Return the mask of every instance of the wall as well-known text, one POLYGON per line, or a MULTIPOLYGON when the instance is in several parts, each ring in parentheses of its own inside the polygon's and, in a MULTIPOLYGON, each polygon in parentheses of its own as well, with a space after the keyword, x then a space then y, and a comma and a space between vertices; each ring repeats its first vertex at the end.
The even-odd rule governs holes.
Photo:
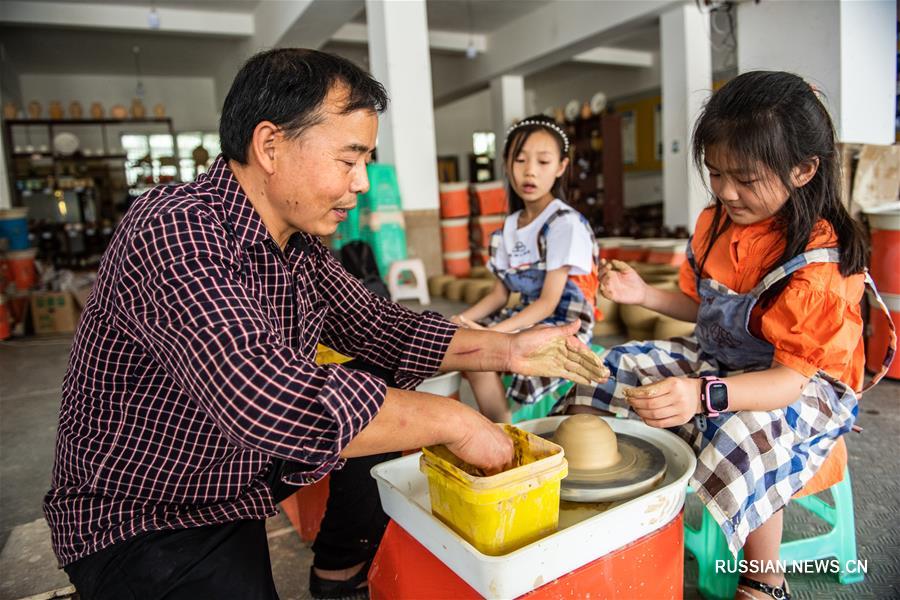
POLYGON ((525 82, 526 88, 534 90, 535 109, 539 112, 550 106, 564 107, 570 100, 587 101, 597 92, 602 92, 610 99, 632 95, 647 90, 660 88, 659 56, 654 53, 654 64, 650 67, 631 67, 603 66, 584 63, 566 63, 527 78, 525 82))
MULTIPOLYGON (((468 181, 469 174, 468 165, 468 154, 472 152, 472 133, 476 131, 492 131, 490 93, 486 89, 449 104, 444 105, 435 110, 435 128, 437 152, 438 156, 454 155, 458 157, 461 181, 468 181)), ((496 150, 501 152, 501 145, 496 150)))
MULTIPOLYGON (((86 111, 94 101, 102 102, 108 114, 111 106, 118 104, 129 106, 135 94, 136 80, 135 76, 123 76, 80 74, 57 75, 41 74, 21 74, 20 81, 23 103, 36 99, 43 104, 45 118, 50 101, 60 100, 66 109, 71 101, 78 100, 86 111)), ((168 77, 148 76, 143 78, 145 93, 143 102, 149 113, 155 104, 161 102, 166 106, 167 113, 173 120, 176 131, 214 131, 218 129, 218 107, 215 101, 214 81, 212 77, 168 77)))

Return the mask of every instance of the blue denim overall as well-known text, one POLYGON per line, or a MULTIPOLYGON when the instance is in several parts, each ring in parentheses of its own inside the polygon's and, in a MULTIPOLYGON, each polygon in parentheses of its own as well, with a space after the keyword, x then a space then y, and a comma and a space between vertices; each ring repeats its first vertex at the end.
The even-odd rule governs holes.
MULTIPOLYGON (((539 260, 535 263, 507 269, 496 269, 493 258, 503 242, 503 229, 493 233, 490 242, 491 268, 509 291, 520 293, 521 299, 517 306, 504 309, 481 322, 487 326, 510 318, 540 297, 546 275, 546 240, 551 224, 562 216, 572 213, 579 215, 581 224, 591 233, 592 247, 592 263, 595 269, 599 266, 599 247, 585 218, 571 209, 560 209, 550 216, 540 229, 538 239, 539 260)), ((595 316, 594 303, 588 300, 583 292, 570 278, 566 283, 559 302, 550 316, 543 320, 542 324, 561 325, 577 320, 581 322, 577 337, 589 346, 593 335, 595 316)), ((507 391, 507 397, 521 404, 529 404, 537 402, 563 384, 565 380, 558 378, 534 377, 512 374, 512 381, 507 391)))

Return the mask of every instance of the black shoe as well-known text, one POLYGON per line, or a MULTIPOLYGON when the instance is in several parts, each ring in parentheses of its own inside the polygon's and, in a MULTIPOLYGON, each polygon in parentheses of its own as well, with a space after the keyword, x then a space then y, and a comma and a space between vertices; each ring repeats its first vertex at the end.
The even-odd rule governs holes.
POLYGON ((319 577, 315 572, 314 567, 310 567, 309 588, 310 594, 317 600, 369 600, 369 594, 367 580, 368 572, 371 566, 371 558, 362 567, 360 571, 347 580, 330 580, 319 577), (363 582, 367 584, 360 587, 363 582))

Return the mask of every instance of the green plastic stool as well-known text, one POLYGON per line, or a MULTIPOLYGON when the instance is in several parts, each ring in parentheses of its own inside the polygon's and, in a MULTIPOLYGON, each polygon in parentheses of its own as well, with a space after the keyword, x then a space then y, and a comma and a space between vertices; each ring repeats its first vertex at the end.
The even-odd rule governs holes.
MULTIPOLYGON (((510 401, 510 407, 512 411, 512 423, 514 424, 519 422, 548 416, 555 405, 559 400, 567 394, 574 384, 572 381, 566 381, 553 391, 542 398, 536 403, 528 404, 520 404, 514 401, 510 401)), ((512 376, 506 375, 502 377, 504 388, 508 388, 512 380, 512 376)), ((599 355, 604 349, 604 347, 596 344, 591 344, 592 351, 599 355)))
MULTIPOLYGON (((820 535, 782 543, 779 558, 787 563, 817 560, 832 557, 837 558, 840 564, 839 582, 844 585, 860 582, 865 578, 863 572, 850 572, 845 569, 848 562, 856 561, 857 557, 852 491, 849 470, 845 467, 843 480, 830 488, 834 501, 833 506, 813 495, 796 499, 791 502, 808 510, 832 526, 830 532, 820 535)), ((694 529, 685 524, 685 546, 696 558, 698 565, 698 588, 703 597, 709 600, 729 600, 735 597, 739 573, 715 573, 716 560, 724 560, 730 563, 734 560, 719 526, 704 507, 700 529, 694 529)), ((739 552, 738 560, 743 559, 743 552, 739 552)), ((688 493, 694 492, 688 487, 688 493)))

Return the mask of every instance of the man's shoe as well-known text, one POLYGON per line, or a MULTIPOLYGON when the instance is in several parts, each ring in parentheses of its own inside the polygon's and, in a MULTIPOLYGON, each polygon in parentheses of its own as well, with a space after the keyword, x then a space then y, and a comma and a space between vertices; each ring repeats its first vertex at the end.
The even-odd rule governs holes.
POLYGON ((330 580, 322 578, 315 573, 314 567, 310 567, 309 586, 310 595, 317 600, 369 600, 369 594, 367 580, 367 575, 372 562, 370 558, 362 567, 358 573, 346 580, 330 580), (367 584, 360 587, 363 583, 367 584))

